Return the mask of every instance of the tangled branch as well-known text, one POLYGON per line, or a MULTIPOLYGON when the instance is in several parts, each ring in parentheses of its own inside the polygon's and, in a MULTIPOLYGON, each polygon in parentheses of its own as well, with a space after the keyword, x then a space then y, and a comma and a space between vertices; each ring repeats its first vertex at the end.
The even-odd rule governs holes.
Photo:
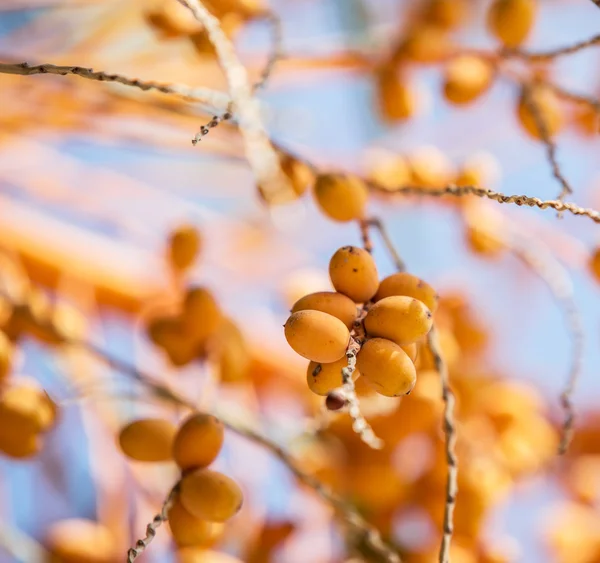
POLYGON ((232 101, 235 105, 240 129, 245 143, 246 156, 253 171, 257 182, 262 188, 268 200, 275 200, 283 192, 293 193, 292 187, 280 168, 279 160, 271 143, 263 125, 258 102, 253 95, 253 90, 249 83, 246 69, 239 60, 232 44, 222 29, 219 20, 209 12, 199 0, 177 0, 184 6, 190 10, 194 16, 205 28, 210 41, 214 47, 221 67, 226 76, 232 101))
POLYGON ((576 53, 589 47, 599 45, 600 43, 600 35, 596 35, 586 40, 578 42, 568 46, 551 50, 538 52, 516 51, 508 52, 507 54, 519 57, 534 62, 551 60, 563 56, 576 53))

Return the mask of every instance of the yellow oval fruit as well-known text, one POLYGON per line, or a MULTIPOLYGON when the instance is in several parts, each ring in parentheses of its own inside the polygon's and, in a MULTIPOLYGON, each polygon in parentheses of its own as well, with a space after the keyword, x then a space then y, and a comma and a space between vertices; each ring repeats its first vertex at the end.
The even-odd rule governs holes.
POLYGON ((45 544, 50 556, 51 563, 113 563, 119 558, 115 548, 115 539, 109 529, 99 523, 83 519, 70 519, 60 521, 52 525, 47 532, 45 544))
POLYGON ((250 374, 251 364, 251 357, 249 349, 243 334, 236 324, 230 319, 224 319, 224 320, 218 335, 218 354, 219 376, 220 381, 227 383, 239 382, 247 379, 250 374))
MULTIPOLYGON (((535 86, 529 90, 529 99, 537 108, 537 113, 545 125, 546 131, 551 138, 563 128, 564 120, 559 100, 555 94, 550 90, 542 86, 535 86)), ((522 91, 518 104, 517 111, 518 119, 525 130, 532 138, 540 140, 543 138, 538 122, 535 118, 530 106, 527 102, 526 93, 522 91)))
POLYGON ((183 506, 179 499, 176 498, 168 512, 168 520, 170 529, 176 544, 180 547, 209 547, 215 544, 222 533, 224 527, 221 523, 211 522, 197 518, 188 512, 183 506))
POLYGON ((182 328, 181 319, 177 317, 157 317, 150 320, 146 328, 148 336, 153 343, 159 347, 166 348, 177 342, 181 341, 184 337, 182 328))
POLYGON ((13 355, 13 347, 10 341, 4 332, 0 330, 0 383, 7 379, 10 373, 12 367, 13 355))
POLYGON ((596 280, 596 281, 600 282, 600 247, 597 247, 592 253, 589 260, 589 267, 592 273, 596 280))
POLYGON ((489 9, 487 21, 489 30, 507 47, 512 48, 516 48, 524 42, 529 34, 533 26, 537 10, 537 4, 536 0, 495 0, 489 9))
POLYGON ((368 195, 367 188, 361 179, 354 176, 334 174, 320 174, 316 180, 314 190, 316 201, 322 212, 334 221, 345 222, 364 218, 368 195))
POLYGON ((411 174, 410 168, 406 159, 402 156, 386 150, 377 148, 368 150, 365 156, 365 164, 368 171, 368 179, 378 185, 379 187, 391 192, 395 191, 400 187, 410 184, 411 174))
POLYGON ((409 357, 413 363, 417 360, 419 348, 419 345, 415 342, 412 343, 407 345, 405 345, 401 346, 401 347, 409 357))
POLYGON ((184 508, 195 517, 214 522, 224 522, 232 517, 241 509, 243 502, 243 494, 240 488, 234 480, 218 472, 205 469, 199 469, 185 475, 181 481, 180 500, 184 508))
MULTIPOLYGON (((342 369, 348 367, 348 360, 344 357, 337 361, 332 363, 326 363, 310 362, 307 368, 307 383, 311 391, 318 395, 325 396, 333 390, 342 386, 343 382, 342 369)), ((353 377, 355 381, 359 376, 358 370, 354 370, 353 377)))
POLYGON ((195 261, 199 253, 201 246, 201 240, 199 231, 192 225, 182 225, 172 232, 169 237, 168 252, 169 262, 174 269, 182 271, 188 269, 195 261))
POLYGON ((207 289, 203 287, 192 287, 187 290, 184 300, 181 318, 183 330, 190 339, 196 342, 201 342, 216 333, 222 322, 222 313, 212 293, 207 289))
POLYGON ((426 25, 415 26, 400 49, 397 57, 404 57, 412 61, 423 64, 431 64, 440 62, 446 58, 450 52, 452 46, 448 32, 444 29, 436 25, 424 24, 426 25))
POLYGON ((243 563, 242 560, 225 553, 199 548, 193 548, 187 547, 177 551, 177 563, 243 563))
POLYGON ((401 347, 389 340, 381 338, 373 338, 365 342, 357 356, 357 366, 360 372, 377 391, 384 396, 393 397, 407 394, 412 390, 416 382, 416 369, 411 359, 401 347))
POLYGON ((0 427, 10 428, 13 432, 21 432, 25 434, 29 434, 46 431, 54 424, 57 412, 57 407, 47 393, 33 381, 17 382, 13 385, 3 390, 0 396, 0 427))
POLYGON ((133 460, 145 462, 159 462, 170 461, 172 458, 172 450, 176 429, 175 425, 167 420, 155 418, 149 418, 136 420, 128 424, 120 431, 118 440, 121 449, 126 456, 133 460))
POLYGON ((443 29, 449 30, 458 27, 465 19, 469 8, 467 0, 430 0, 426 10, 425 17, 428 22, 443 29))
POLYGON ((432 314, 423 302, 412 297, 404 296, 391 296, 380 300, 371 307, 364 320, 365 329, 369 336, 385 338, 393 341, 399 345, 405 345, 415 342, 425 336, 430 330, 432 326, 432 314))
POLYGON ((346 325, 348 329, 351 329, 357 316, 357 309, 355 304, 348 296, 335 292, 317 292, 305 296, 298 300, 293 306, 291 312, 293 313, 303 310, 315 310, 327 313, 339 319, 346 325))
POLYGON ((445 154, 436 147, 427 145, 418 148, 408 156, 408 163, 411 173, 411 180, 416 186, 425 187, 432 187, 439 188, 448 185, 451 181, 454 175, 453 165, 445 154))
POLYGON ((401 77, 394 67, 388 65, 378 70, 376 77, 377 83, 377 90, 380 110, 383 117, 387 120, 392 122, 406 120, 413 116, 416 112, 418 105, 418 101, 417 94, 411 84, 401 77))
POLYGON ((404 272, 400 272, 391 275, 383 279, 380 284, 374 299, 376 301, 392 296, 408 296, 417 299, 426 305, 431 312, 435 312, 438 306, 439 296, 431 286, 421 279, 411 274, 404 272))
POLYGON ((203 468, 212 463, 218 455, 222 447, 224 438, 224 426, 215 416, 203 413, 194 413, 184 420, 176 434, 173 444, 173 456, 178 466, 184 471, 194 468, 203 468))
POLYGON ((368 302, 376 293, 378 286, 378 274, 376 264, 370 253, 360 247, 346 246, 339 249, 332 257, 329 264, 329 274, 333 285, 336 290, 358 303, 368 302))
POLYGON ((0 452, 7 456, 16 459, 22 459, 35 456, 41 450, 43 443, 40 435, 36 432, 24 431, 22 428, 0 427, 0 452))
POLYGON ((268 195, 261 185, 257 187, 262 200, 270 204, 277 204, 286 203, 302 196, 314 181, 314 174, 308 165, 300 160, 295 158, 288 154, 283 152, 279 152, 281 170, 290 182, 293 192, 291 193, 286 192, 283 197, 279 194, 268 195))
POLYGON ((293 350, 301 356, 312 361, 328 363, 335 362, 344 356, 349 342, 349 331, 342 321, 324 312, 312 310, 294 312, 287 321, 284 328, 286 340, 293 350))
POLYGON ((490 87, 493 78, 494 70, 490 62, 478 56, 465 54, 458 56, 451 60, 446 68, 444 86, 444 95, 449 102, 460 105, 467 104, 475 100, 480 96, 490 87))

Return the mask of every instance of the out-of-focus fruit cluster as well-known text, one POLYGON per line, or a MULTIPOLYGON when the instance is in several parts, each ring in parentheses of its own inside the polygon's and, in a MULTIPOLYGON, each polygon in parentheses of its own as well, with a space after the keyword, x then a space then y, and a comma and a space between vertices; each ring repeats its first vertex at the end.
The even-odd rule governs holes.
POLYGON ((168 521, 176 544, 182 548, 206 548, 214 544, 223 533, 223 524, 240 510, 243 502, 243 494, 237 483, 226 475, 207 468, 217 457, 223 445, 224 435, 224 425, 214 416, 203 413, 193 413, 178 426, 165 419, 141 419, 133 421, 121 429, 119 437, 120 448, 130 459, 142 462, 175 462, 181 471, 182 475, 168 512, 168 521))
POLYGON ((394 274, 380 281, 376 265, 370 253, 360 248, 348 246, 338 250, 331 259, 328 272, 335 292, 320 292, 307 295, 296 302, 285 325, 285 336, 292 349, 310 362, 307 368, 307 382, 310 389, 318 395, 326 395, 343 385, 342 371, 349 364, 346 355, 351 338, 360 339, 361 348, 357 355, 357 368, 354 373, 354 378, 361 376, 382 395, 393 397, 410 393, 416 381, 415 361, 419 344, 431 329, 433 312, 437 306, 437 295, 429 285, 412 275, 405 273, 394 274), (360 312, 357 308, 358 303, 365 304, 360 312))
MULTIPOLYGON (((186 38, 191 42, 198 54, 214 56, 215 52, 205 29, 193 16, 188 9, 175 2, 159 0, 146 11, 146 20, 161 39, 177 39, 186 38)), ((219 21, 222 29, 229 38, 233 38, 243 25, 250 20, 264 16, 266 7, 261 0, 207 0, 202 3, 219 21)))

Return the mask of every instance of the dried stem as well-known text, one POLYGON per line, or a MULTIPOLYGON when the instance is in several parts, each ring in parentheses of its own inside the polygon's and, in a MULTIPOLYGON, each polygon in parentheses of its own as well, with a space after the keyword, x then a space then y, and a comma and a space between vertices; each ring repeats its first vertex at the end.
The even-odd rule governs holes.
POLYGON ((510 239, 510 246, 514 253, 546 283, 563 313, 571 341, 571 359, 568 378, 560 398, 564 414, 561 439, 558 450, 559 455, 566 453, 569 444, 572 439, 575 415, 572 399, 572 395, 577 384, 582 368, 584 348, 584 329, 581 314, 574 300, 572 282, 566 269, 554 258, 549 250, 542 244, 529 238, 525 241, 513 230, 510 239))
POLYGON ((31 66, 26 62, 21 63, 0 63, 0 73, 20 75, 49 74, 65 76, 66 75, 74 75, 91 80, 113 82, 145 91, 153 90, 201 103, 214 108, 226 109, 231 100, 226 94, 207 88, 193 88, 186 85, 166 84, 130 78, 122 75, 108 73, 78 66, 59 66, 51 64, 43 64, 31 66))
POLYGON ((172 504, 179 485, 177 483, 171 490, 167 496, 161 508, 161 510, 146 527, 146 534, 144 538, 140 539, 136 542, 135 547, 129 549, 127 555, 127 563, 132 563, 136 560, 138 556, 142 554, 157 534, 157 528, 161 526, 167 519, 167 514, 172 504))
POLYGON ((379 186, 375 183, 369 182, 370 189, 389 195, 395 194, 438 197, 449 196, 456 196, 460 197, 470 195, 493 200, 499 203, 523 206, 536 207, 544 210, 550 208, 560 212, 566 211, 574 215, 586 216, 596 223, 600 223, 600 212, 594 209, 584 208, 572 203, 555 200, 542 200, 538 198, 522 195, 508 195, 491 190, 474 186, 463 186, 449 185, 442 188, 433 188, 413 186, 400 186, 395 190, 391 191, 379 186))
POLYGON ((597 112, 600 112, 600 101, 595 98, 567 90, 562 87, 550 82, 546 81, 545 80, 544 85, 558 96, 577 104, 586 105, 592 108, 597 112))
POLYGON ((258 101, 254 98, 246 70, 237 57, 234 47, 221 28, 219 20, 206 9, 199 0, 177 0, 183 5, 189 9, 197 20, 202 23, 215 50, 220 64, 226 76, 232 101, 235 105, 240 128, 245 144, 246 156, 254 173, 256 181, 261 187, 267 200, 271 201, 293 194, 293 190, 289 182, 280 169, 279 158, 270 142, 262 122, 258 101))
POLYGON ((542 140, 546 148, 546 154, 552 170, 553 175, 561 186, 561 191, 557 199, 562 202, 566 196, 573 193, 573 191, 560 169, 556 155, 556 145, 551 137, 545 117, 539 107, 532 92, 532 86, 527 84, 523 86, 523 100, 533 118, 542 140))
POLYGON ((453 531, 453 516, 458 488, 457 478, 458 474, 458 465, 455 451, 456 439, 456 430, 454 418, 454 412, 455 398, 450 386, 448 370, 441 354, 441 350, 438 339, 436 327, 433 326, 428 336, 428 344, 434 361, 435 367, 439 374, 442 386, 442 396, 444 403, 444 427, 446 450, 446 459, 448 471, 446 489, 446 497, 444 513, 443 535, 439 553, 439 563, 450 563, 450 547, 453 531))
POLYGON ((406 267, 404 262, 397 251, 382 221, 378 218, 371 218, 367 220, 367 225, 377 229, 392 260, 397 271, 401 272, 405 271, 406 267))
POLYGON ((600 35, 596 35, 586 40, 578 42, 568 46, 551 50, 538 52, 518 51, 508 51, 506 54, 529 60, 530 61, 547 61, 562 56, 576 53, 586 48, 600 44, 600 35))

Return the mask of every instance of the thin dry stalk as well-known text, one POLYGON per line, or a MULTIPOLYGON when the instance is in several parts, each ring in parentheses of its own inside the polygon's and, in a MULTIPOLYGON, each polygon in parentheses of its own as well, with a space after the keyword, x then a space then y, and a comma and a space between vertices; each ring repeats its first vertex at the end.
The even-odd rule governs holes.
POLYGON ((210 13, 199 0, 177 0, 189 9, 197 20, 202 23, 215 50, 220 64, 226 76, 229 87, 229 92, 237 114, 241 132, 244 139, 246 156, 254 173, 257 184, 261 186, 267 200, 271 201, 294 196, 292 187, 280 168, 279 159, 269 139, 261 119, 260 108, 249 83, 246 69, 239 60, 232 44, 222 29, 219 20, 210 13))
POLYGON ((557 199, 562 202, 566 196, 573 193, 573 191, 561 170, 558 163, 556 153, 556 145, 550 135, 547 122, 534 97, 531 85, 523 85, 523 100, 534 120, 539 133, 546 148, 547 158, 551 166, 553 176, 561 184, 561 191, 557 199))
POLYGON ((556 260, 545 246, 529 238, 525 239, 513 229, 510 239, 509 244, 515 255, 537 274, 547 285, 563 314, 571 342, 571 360, 566 384, 560 396, 561 405, 564 413, 561 435, 561 439, 558 450, 559 455, 566 453, 574 431, 575 412, 572 400, 572 396, 578 381, 582 369, 585 337, 582 316, 574 300, 572 283, 567 270, 556 260))
POLYGON ((448 471, 446 489, 446 498, 444 511, 443 534, 439 554, 439 563, 450 563, 450 548, 453 531, 453 517, 458 489, 457 477, 458 473, 458 463, 455 451, 456 441, 456 429, 454 417, 455 398, 450 386, 447 366, 443 359, 438 339, 436 327, 433 326, 428 336, 428 344, 434 361, 435 367, 439 374, 442 386, 442 396, 444 403, 444 429, 446 449, 446 459, 448 471))
MULTIPOLYGON (((265 18, 270 24, 272 32, 272 47, 266 64, 261 74, 260 78, 253 86, 254 91, 264 88, 267 84, 269 79, 276 64, 283 56, 282 45, 282 30, 280 18, 273 12, 268 12, 265 18)), ((230 105, 227 112, 220 116, 214 115, 210 121, 204 125, 202 125, 192 141, 194 146, 213 129, 223 122, 233 119, 232 105, 230 105)))
POLYGON ((135 547, 129 549, 127 553, 127 562, 132 563, 141 555, 156 536, 157 530, 168 518, 167 514, 173 502, 178 487, 178 483, 171 490, 167 496, 161 508, 161 510, 146 527, 146 533, 145 537, 140 539, 136 542, 135 547))
POLYGON ((167 94, 174 95, 192 101, 198 102, 214 108, 225 109, 231 101, 227 94, 207 88, 193 88, 186 85, 160 83, 131 78, 118 74, 112 74, 78 66, 61 66, 50 64, 43 64, 31 66, 26 62, 21 63, 0 63, 0 73, 29 76, 34 74, 73 75, 91 80, 117 83, 144 91, 154 90, 167 94))
POLYGON ((346 355, 349 364, 342 371, 343 384, 342 388, 347 407, 348 413, 352 420, 352 429, 361 439, 365 444, 374 449, 380 449, 384 447, 384 442, 376 436, 373 430, 361 412, 358 398, 356 394, 353 376, 356 369, 356 358, 361 346, 359 342, 352 336, 346 355))
POLYGON ((367 225, 377 229, 391 259, 397 271, 402 272, 406 270, 406 266, 396 249, 381 219, 377 218, 371 218, 367 220, 367 225))
POLYGON ((589 47, 600 44, 600 35, 596 35, 586 40, 578 42, 568 46, 545 51, 536 52, 522 51, 512 51, 507 54, 532 61, 546 61, 554 59, 558 57, 576 53, 589 47))
POLYGON ((594 209, 581 207, 573 203, 556 200, 542 200, 538 198, 524 195, 508 195, 491 190, 474 186, 463 186, 449 185, 442 188, 433 188, 413 186, 400 186, 395 190, 390 191, 370 181, 368 186, 374 191, 389 195, 394 194, 441 197, 446 196, 454 196, 461 197, 469 195, 490 199, 502 204, 513 204, 520 206, 536 207, 543 210, 550 208, 560 212, 568 212, 577 216, 586 216, 596 223, 600 223, 600 212, 594 209))
POLYGON ((558 96, 564 99, 580 105, 586 105, 598 112, 600 112, 600 101, 597 99, 583 94, 575 93, 553 83, 545 81, 544 85, 558 96))

